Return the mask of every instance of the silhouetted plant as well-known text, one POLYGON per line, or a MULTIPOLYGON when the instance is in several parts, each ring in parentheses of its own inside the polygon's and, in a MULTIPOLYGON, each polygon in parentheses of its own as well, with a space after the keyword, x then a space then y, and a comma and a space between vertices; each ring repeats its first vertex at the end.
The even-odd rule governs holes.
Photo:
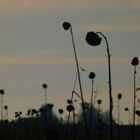
POLYGON ((136 110, 136 112, 135 112, 137 116, 138 126, 139 124, 139 120, 140 114, 140 110, 136 110))
POLYGON ((126 107, 125 106, 125 111, 126 111, 130 110, 126 107))
POLYGON ((106 36, 101 32, 96 32, 98 33, 92 32, 88 32, 86 36, 86 42, 90 45, 95 46, 100 45, 102 39, 97 35, 100 34, 104 39, 106 43, 107 48, 108 64, 108 69, 109 83, 108 81, 109 85, 109 101, 110 103, 109 102, 110 116, 110 140, 113 140, 113 123, 112 125, 113 121, 112 114, 113 106, 112 91, 111 75, 111 64, 110 60, 111 56, 108 43, 106 36))
POLYGON ((97 100, 98 106, 98 113, 100 113, 100 106, 102 102, 102 100, 100 99, 97 100))
POLYGON ((120 101, 122 97, 122 94, 120 93, 119 92, 117 96, 118 98, 118 140, 120 140, 120 125, 119 127, 120 121, 120 101))
MULTIPOLYGON (((74 106, 71 104, 67 105, 67 108, 66 108, 69 113, 73 111, 74 113, 74 106)), ((75 117, 74 115, 73 117, 75 117)), ((74 118, 73 119, 74 121, 74 118)))
POLYGON ((45 84, 42 84, 42 86, 45 90, 47 88, 47 84, 43 83, 45 84))
POLYGON ((122 97, 122 94, 120 92, 118 95, 118 96, 119 101, 122 97))
POLYGON ((0 89, 1 101, 1 120, 3 120, 3 96, 5 93, 6 92, 2 89, 0 89))
POLYGON ((134 99, 133 112, 133 123, 132 136, 132 140, 136 139, 135 138, 135 117, 136 107, 135 109, 136 105, 136 67, 139 63, 139 61, 137 57, 134 57, 131 62, 131 65, 134 66, 134 99))
POLYGON ((43 112, 44 112, 42 106, 39 110, 39 111, 42 116, 43 112))
POLYGON ((131 63, 133 66, 137 66, 139 63, 138 57, 134 57, 131 62, 131 63))
MULTIPOLYGON (((72 105, 73 101, 72 102, 74 93, 73 91, 72 94, 71 99, 67 99, 67 103, 70 105, 72 105)), ((67 122, 67 128, 69 123, 70 117, 70 113, 69 111, 67 122)))
POLYGON ((4 106, 5 112, 5 120, 8 120, 9 119, 8 114, 8 105, 6 105, 4 106))
POLYGON ((64 22, 63 24, 63 28, 66 30, 70 29, 71 25, 69 22, 64 22))
POLYGON ((137 86, 136 91, 140 91, 140 87, 138 87, 137 86))
POLYGON ((102 102, 102 100, 100 99, 97 100, 98 106, 98 116, 99 114, 98 118, 100 119, 100 106, 102 102))
POLYGON ((67 111, 70 112, 74 110, 74 109, 73 105, 68 105, 67 107, 67 111))
POLYGON ((78 79, 79 83, 79 87, 81 96, 82 106, 84 119, 85 127, 85 129, 87 140, 89 140, 88 128, 87 123, 85 112, 84 103, 83 93, 82 89, 81 78, 80 73, 78 60, 76 50, 74 39, 73 34, 72 27, 70 23, 69 22, 65 22, 63 23, 63 27, 65 30, 69 30, 70 28, 70 31, 72 40, 74 55, 76 64, 77 72, 78 79))
POLYGON ((54 105, 49 103, 47 105, 43 105, 39 110, 41 118, 42 117, 47 119, 46 120, 48 119, 46 118, 50 119, 53 119, 54 115, 53 113, 53 109, 54 105))
POLYGON ((62 110, 64 109, 59 109, 59 114, 61 114, 62 115, 64 111, 62 110))
POLYGON ((38 111, 35 109, 31 109, 31 115, 33 118, 34 114, 37 118, 38 116, 38 111))
POLYGON ((22 112, 20 110, 19 112, 15 112, 15 118, 21 119, 20 118, 22 114, 22 112))
MULTIPOLYGON (((108 126, 109 124, 109 111, 103 112, 102 113, 101 106, 103 102, 103 101, 100 99, 98 99, 102 101, 98 101, 101 102, 100 104, 100 108, 98 105, 98 108, 92 108, 92 126, 91 124, 92 127, 91 128, 92 130, 98 126, 99 126, 99 117, 102 121, 103 122, 108 126)), ((90 103, 85 103, 86 111, 86 116, 88 120, 89 118, 90 112, 89 114, 90 110, 90 103)), ((83 123, 83 119, 82 114, 79 114, 78 116, 78 120, 82 123, 83 123)), ((93 131, 90 132, 93 134, 93 131)), ((113 122, 114 123, 115 123, 114 119, 113 122)), ((88 121, 89 123, 89 120, 88 121)))
POLYGON ((48 109, 51 110, 52 110, 54 105, 52 104, 47 104, 48 109))
MULTIPOLYGON (((90 78, 92 82, 91 94, 90 107, 90 111, 92 109, 93 103, 93 90, 94 80, 95 76, 96 76, 94 72, 90 72, 89 76, 89 80, 90 78)), ((92 114, 93 113, 89 113, 91 114, 90 118, 90 122, 91 122, 92 114)))
POLYGON ((123 109, 127 112, 128 112, 129 117, 129 121, 128 121, 130 125, 131 123, 131 116, 130 111, 128 107, 126 107, 123 109))
POLYGON ((89 77, 89 79, 94 79, 96 75, 94 72, 90 72, 89 77))
POLYGON ((45 100, 45 104, 47 104, 47 89, 48 85, 45 83, 43 83, 42 86, 44 88, 45 100))
POLYGON ((6 106, 5 104, 4 109, 7 110, 8 108, 7 104, 6 106))
POLYGON ((119 92, 117 96, 118 98, 118 126, 120 121, 119 119, 120 117, 120 101, 122 97, 122 94, 120 93, 119 92))
POLYGON ((95 46, 100 45, 102 39, 96 34, 98 33, 92 32, 88 32, 86 38, 86 42, 90 45, 95 46))
POLYGON ((140 116, 140 111, 138 110, 136 110, 135 114, 136 112, 136 115, 140 116))
MULTIPOLYGON (((72 112, 73 112, 73 140, 75 140, 75 109, 73 105, 71 104, 67 105, 67 108, 66 108, 69 113, 72 112)), ((68 125, 68 122, 67 123, 68 125)))
POLYGON ((5 93, 5 92, 2 88, 0 91, 1 96, 2 95, 6 94, 5 93))
POLYGON ((62 117, 63 112, 64 113, 63 109, 60 108, 58 111, 60 115, 60 121, 62 125, 63 118, 62 117))
POLYGON ((28 109, 27 112, 27 116, 30 116, 31 114, 31 109, 28 109))
POLYGON ((100 105, 102 102, 102 100, 100 99, 97 100, 98 105, 100 105))
POLYGON ((72 104, 72 100, 68 99, 67 102, 68 104, 72 104))

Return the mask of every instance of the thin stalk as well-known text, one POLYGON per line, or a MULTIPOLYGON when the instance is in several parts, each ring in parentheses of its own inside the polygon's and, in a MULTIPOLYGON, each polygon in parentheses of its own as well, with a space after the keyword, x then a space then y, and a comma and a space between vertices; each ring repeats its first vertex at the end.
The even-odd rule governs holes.
POLYGON ((3 120, 3 95, 1 93, 1 120, 3 120))
POLYGON ((120 123, 119 125, 120 119, 120 103, 119 105, 120 101, 119 103, 120 100, 118 98, 118 140, 120 140, 120 123))
MULTIPOLYGON (((75 108, 73 111, 73 140, 76 140, 75 130, 76 132, 75 125, 76 127, 75 122, 75 108)), ((74 102, 73 105, 74 107, 74 102)))
POLYGON ((136 105, 136 66, 134 66, 134 99, 133 112, 133 120, 132 133, 132 140, 136 139, 135 138, 135 119, 136 105))
MULTIPOLYGON (((67 129, 68 127, 68 126, 70 118, 70 113, 69 111, 67 123, 67 129)), ((72 91, 71 101, 73 101, 73 98, 74 92, 72 91)))
MULTIPOLYGON (((94 108, 93 103, 93 90, 94 80, 92 78, 92 82, 91 95, 90 106, 90 110, 89 114, 90 112, 89 117, 89 124, 90 132, 92 127, 92 122, 93 108, 94 108)), ((90 134, 91 135, 91 131, 90 134)), ((92 136, 90 136, 90 137, 91 137, 92 136)))
POLYGON ((137 121, 139 127, 139 116, 137 116, 137 121))
POLYGON ((100 104, 98 104, 98 140, 100 140, 101 136, 99 135, 101 134, 100 129, 99 129, 101 124, 100 123, 100 104))
POLYGON ((119 99, 118 100, 118 126, 120 121, 119 119, 120 115, 120 110, 119 99))
POLYGON ((92 83, 91 94, 91 98, 90 105, 92 108, 93 104, 93 90, 94 80, 92 78, 92 83))
POLYGON ((44 91, 45 97, 45 103, 47 106, 47 89, 45 87, 44 91))
MULTIPOLYGON (((81 96, 76 92, 73 90, 72 92, 71 101, 73 101, 73 99, 74 93, 81 101, 81 96)), ((69 111, 67 123, 67 128, 69 123, 70 117, 70 113, 69 111)), ((85 103, 87 103, 85 99, 84 102, 85 103)))
POLYGON ((105 40, 107 48, 108 63, 108 70, 109 82, 108 80, 109 86, 109 107, 110 113, 109 111, 110 117, 110 140, 113 140, 113 116, 112 118, 113 105, 112 90, 111 74, 111 61, 110 60, 111 56, 108 43, 106 36, 103 35, 104 34, 100 32, 96 32, 100 34, 101 34, 105 40))
POLYGON ((136 66, 134 66, 134 100, 133 113, 133 124, 135 127, 135 119, 136 105, 136 90, 135 92, 136 86, 136 66))
POLYGON ((131 115, 130 110, 128 110, 129 114, 129 116, 130 126, 132 124, 131 119, 131 115))
POLYGON ((73 47, 75 59, 77 71, 79 84, 80 91, 82 103, 83 115, 85 126, 85 128, 87 140, 89 140, 88 128, 87 123, 85 110, 84 101, 82 87, 80 73, 78 61, 76 51, 76 47, 75 46, 73 34, 72 29, 72 27, 70 27, 70 30, 72 38, 73 47))
MULTIPOLYGON (((74 82, 73 89, 71 97, 71 101, 73 101, 73 96, 76 85, 77 77, 78 74, 76 72, 76 76, 74 82)), ((70 111, 68 115, 67 125, 68 127, 70 116, 70 111)))
MULTIPOLYGON (((81 100, 81 98, 79 94, 77 92, 73 91, 74 94, 78 96, 77 97, 81 100)), ((84 103, 88 104, 88 102, 84 99, 83 98, 84 103)))
POLYGON ((93 107, 95 106, 96 98, 97 98, 97 94, 98 93, 94 92, 96 94, 94 94, 93 107))

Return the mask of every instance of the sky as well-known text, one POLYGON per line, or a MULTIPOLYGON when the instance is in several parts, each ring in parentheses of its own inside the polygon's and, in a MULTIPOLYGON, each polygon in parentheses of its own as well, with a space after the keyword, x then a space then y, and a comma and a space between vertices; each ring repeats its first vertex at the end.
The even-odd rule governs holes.
MULTIPOLYGON (((102 32, 107 38, 109 44, 111 55, 112 85, 113 103, 114 101, 113 115, 116 120, 117 116, 117 94, 122 92, 122 100, 120 101, 121 109, 120 119, 123 123, 127 123, 129 119, 128 113, 124 111, 124 107, 129 107, 132 113, 133 101, 133 66, 131 65, 131 61, 136 55, 140 60, 140 48, 139 44, 140 36, 140 0, 83 0, 20 0, 0 0, 0 88, 5 90, 4 101, 9 107, 9 118, 14 120, 14 112, 22 110, 24 116, 29 108, 34 108, 38 109, 44 102, 44 90, 42 87, 42 83, 47 83, 47 101, 54 104, 54 112, 57 114, 59 108, 63 108, 66 116, 66 100, 71 97, 76 73, 76 69, 72 45, 71 36, 69 31, 65 31, 62 27, 63 22, 67 21, 71 23, 73 30, 77 53, 80 67, 84 68, 86 72, 81 71, 82 86, 85 100, 90 101, 91 85, 91 81, 88 77, 90 72, 94 72, 96 75, 94 82, 94 90, 98 90, 97 99, 102 99, 102 103, 101 107, 104 112, 109 109, 108 85, 108 73, 107 60, 106 45, 103 39, 100 46, 94 47, 88 45, 85 40, 86 35, 88 31, 102 32)), ((136 79, 137 83, 137 87, 140 87, 140 67, 137 65, 137 75, 136 79)), ((77 112, 80 100, 76 97, 77 101, 77 112)), ((79 93, 78 82, 75 90, 79 93)), ((136 98, 140 98, 139 91, 136 98)), ((138 101, 136 106, 139 106, 138 101)))

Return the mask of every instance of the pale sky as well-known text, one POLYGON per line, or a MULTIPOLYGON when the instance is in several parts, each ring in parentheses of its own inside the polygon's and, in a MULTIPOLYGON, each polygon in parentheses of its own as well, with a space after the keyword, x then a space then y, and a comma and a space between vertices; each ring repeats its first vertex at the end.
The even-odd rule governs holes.
MULTIPOLYGON (((54 104, 54 111, 57 112, 58 108, 66 108, 66 100, 70 98, 76 72, 75 62, 73 52, 70 32, 63 29, 62 24, 65 20, 72 24, 79 62, 82 67, 86 69, 86 72, 81 72, 81 74, 83 89, 85 99, 89 102, 91 87, 91 82, 88 78, 89 73, 92 71, 96 73, 95 85, 95 89, 99 86, 97 99, 101 98, 103 100, 102 107, 103 111, 108 110, 108 74, 106 48, 104 40, 100 46, 94 47, 89 46, 85 41, 86 33, 90 31, 100 31, 107 37, 109 44, 111 53, 112 75, 112 88, 114 103, 114 107, 113 114, 116 119, 117 111, 117 94, 122 93, 123 97, 121 103, 121 114, 120 118, 124 123, 128 122, 128 114, 124 111, 124 107, 128 106, 131 110, 133 103, 133 68, 131 65, 132 58, 136 56, 140 59, 140 48, 139 44, 140 36, 140 0, 70 0, 0 0, 0 87, 5 90, 4 103, 9 105, 9 115, 11 119, 14 117, 14 111, 22 110, 25 115, 28 108, 38 108, 44 103, 44 91, 42 88, 42 83, 47 83, 48 85, 47 93, 48 101, 54 104)), ((138 65, 137 70, 137 87, 140 87, 140 68, 138 65)), ((140 98, 139 92, 136 97, 140 98)), ((78 84, 76 90, 78 93, 78 84)))

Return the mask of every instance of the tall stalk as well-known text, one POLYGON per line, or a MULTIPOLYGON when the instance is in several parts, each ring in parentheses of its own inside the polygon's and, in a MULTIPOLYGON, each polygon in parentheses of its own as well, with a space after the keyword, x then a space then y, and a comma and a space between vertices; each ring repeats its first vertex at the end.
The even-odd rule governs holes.
POLYGON ((3 120, 3 97, 4 93, 5 93, 3 89, 0 90, 1 100, 1 120, 3 120))
POLYGON ((104 39, 106 44, 107 50, 108 66, 108 76, 109 82, 108 80, 109 88, 109 106, 110 122, 110 140, 113 140, 113 116, 112 118, 113 105, 112 90, 111 74, 111 56, 109 48, 109 46, 106 36, 101 32, 96 32, 98 33, 92 32, 88 32, 86 38, 87 43, 90 45, 95 46, 100 45, 101 41, 101 38, 97 35, 100 34, 104 39))
POLYGON ((139 63, 139 61, 137 57, 134 57, 131 62, 132 66, 134 66, 134 98, 133 111, 133 119, 132 132, 132 140, 136 139, 135 138, 135 119, 136 105, 136 67, 139 63))
POLYGON ((78 79, 80 92, 82 104, 83 115, 85 127, 86 136, 87 140, 89 140, 88 128, 87 123, 85 110, 84 101, 82 88, 81 79, 80 73, 78 60, 76 50, 74 39, 72 28, 71 24, 67 22, 65 22, 64 21, 63 26, 65 30, 71 29, 70 30, 72 40, 74 55, 76 64, 78 79))

